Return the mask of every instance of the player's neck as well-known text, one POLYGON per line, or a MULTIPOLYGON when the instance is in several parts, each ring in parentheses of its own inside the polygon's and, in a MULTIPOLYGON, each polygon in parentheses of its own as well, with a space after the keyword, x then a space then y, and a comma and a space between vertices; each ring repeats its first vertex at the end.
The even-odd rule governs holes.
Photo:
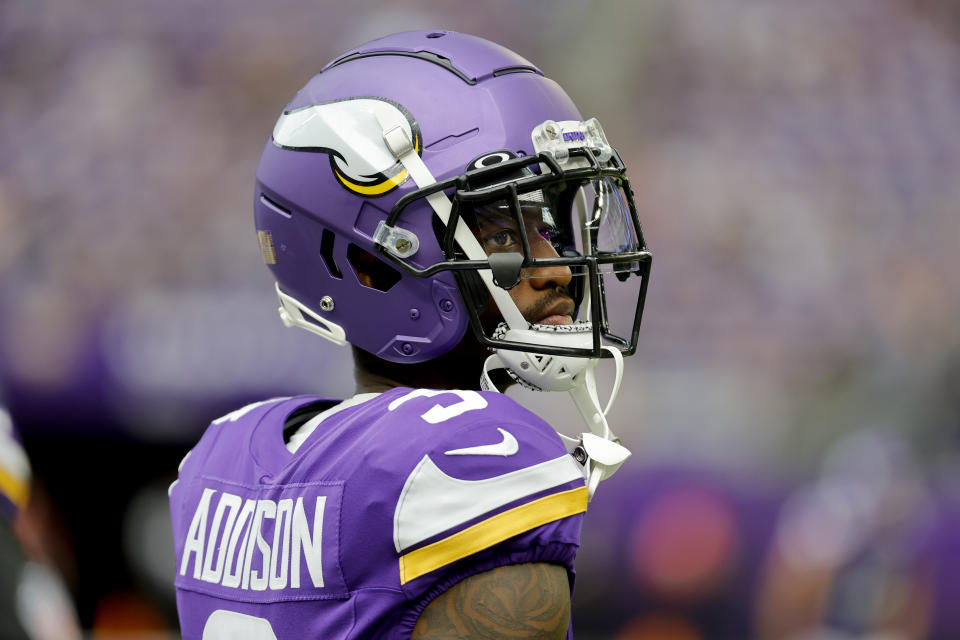
POLYGON ((381 393, 397 387, 406 386, 414 386, 404 384, 391 378, 356 367, 354 374, 357 394, 366 393, 381 393))
POLYGON ((356 393, 381 392, 398 387, 442 389, 479 389, 480 373, 482 365, 482 359, 471 357, 457 350, 452 351, 436 359, 427 362, 408 364, 387 362, 358 349, 354 349, 356 393))

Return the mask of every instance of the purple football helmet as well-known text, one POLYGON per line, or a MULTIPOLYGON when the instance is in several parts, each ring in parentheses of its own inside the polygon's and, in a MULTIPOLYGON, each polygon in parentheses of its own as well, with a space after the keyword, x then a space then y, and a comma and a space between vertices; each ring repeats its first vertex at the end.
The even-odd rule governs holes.
MULTIPOLYGON (((276 277, 282 319, 342 344, 349 343, 393 362, 423 362, 448 352, 463 338, 469 325, 479 341, 501 353, 539 354, 533 368, 542 367, 544 355, 558 356, 552 375, 564 376, 567 358, 599 358, 614 349, 624 356, 635 352, 651 258, 644 241, 624 167, 596 120, 585 120, 563 90, 523 57, 484 39, 447 31, 413 31, 388 36, 358 47, 329 63, 286 105, 256 169, 255 219, 262 255, 276 277), (568 297, 575 301, 572 324, 561 326, 525 317, 510 298, 510 288, 548 267, 569 269, 568 297), (494 221, 503 229, 494 241, 513 248, 492 252, 477 241, 477 229, 494 221), (547 257, 530 248, 545 238, 553 247, 547 257)), ((512 363, 512 370, 531 368, 523 363, 512 363)))

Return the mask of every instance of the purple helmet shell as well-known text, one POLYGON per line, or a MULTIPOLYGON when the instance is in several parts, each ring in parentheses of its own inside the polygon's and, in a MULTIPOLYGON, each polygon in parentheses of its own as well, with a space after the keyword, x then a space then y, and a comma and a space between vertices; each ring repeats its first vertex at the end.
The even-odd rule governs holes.
MULTIPOLYGON (((545 121, 582 120, 581 115, 565 92, 531 63, 506 48, 480 38, 455 32, 426 30, 394 34, 357 47, 328 64, 299 91, 283 112, 290 113, 315 105, 328 105, 332 124, 311 148, 285 148, 273 138, 266 144, 256 173, 255 220, 263 255, 282 290, 322 318, 343 328, 348 342, 385 359, 398 362, 422 362, 448 352, 463 338, 469 322, 464 300, 450 271, 441 271, 430 277, 417 277, 393 268, 377 254, 373 234, 400 198, 419 188, 399 165, 356 155, 358 143, 344 144, 345 134, 338 125, 358 101, 382 101, 400 110, 407 119, 417 152, 438 182, 463 173, 473 159, 501 149, 522 156, 534 154, 531 131, 545 121), (371 256, 381 260, 386 275, 373 286, 363 283, 353 267, 371 256)), ((408 261, 420 269, 445 259, 434 231, 434 213, 423 199, 404 209, 399 223, 419 238, 419 249, 408 261)), ((382 131, 374 131, 369 144, 382 146, 382 131)))

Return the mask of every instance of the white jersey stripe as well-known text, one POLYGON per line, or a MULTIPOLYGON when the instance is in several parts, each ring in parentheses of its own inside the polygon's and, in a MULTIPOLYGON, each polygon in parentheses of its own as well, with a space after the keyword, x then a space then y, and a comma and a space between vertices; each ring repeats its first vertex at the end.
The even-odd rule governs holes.
POLYGON ((536 493, 579 479, 583 480, 583 473, 570 455, 564 455, 530 467, 482 480, 463 480, 449 476, 436 466, 429 456, 424 456, 406 481, 395 511, 394 522, 394 538, 396 550, 400 552, 420 542, 487 513, 494 509, 536 493))

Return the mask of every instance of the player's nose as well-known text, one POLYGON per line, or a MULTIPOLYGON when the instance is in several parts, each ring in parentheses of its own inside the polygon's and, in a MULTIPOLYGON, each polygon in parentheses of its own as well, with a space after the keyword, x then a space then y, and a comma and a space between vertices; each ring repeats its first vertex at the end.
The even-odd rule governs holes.
MULTIPOLYGON (((528 269, 525 277, 529 279, 534 288, 539 289, 568 286, 572 279, 572 271, 567 265, 560 266, 547 266, 528 269)), ((530 244, 534 259, 559 257, 552 243, 541 235, 531 237, 530 244)))

